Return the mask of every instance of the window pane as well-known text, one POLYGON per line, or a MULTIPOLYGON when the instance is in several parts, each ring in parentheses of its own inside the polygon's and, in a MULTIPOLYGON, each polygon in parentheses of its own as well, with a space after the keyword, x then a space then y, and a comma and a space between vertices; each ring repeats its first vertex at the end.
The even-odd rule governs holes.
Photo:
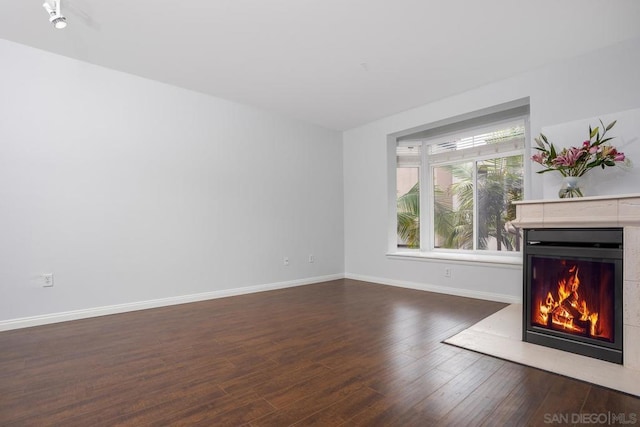
POLYGON ((514 201, 523 200, 523 173, 528 121, 528 104, 459 121, 429 126, 410 134, 404 134, 397 138, 395 149, 397 186, 396 190, 397 222, 396 243, 398 247, 409 247, 424 250, 436 249, 464 253, 473 252, 496 255, 502 253, 509 255, 522 250, 522 240, 511 223, 515 218, 514 201), (420 212, 420 199, 423 206, 429 206, 429 210, 420 212), (420 230, 420 224, 427 224, 427 229, 420 230), (420 247, 421 240, 427 247, 420 247))
POLYGON ((509 226, 511 221, 515 218, 515 206, 510 202, 522 199, 523 156, 501 157, 477 162, 478 223, 477 249, 496 251, 519 251, 521 244, 519 235, 509 226))
POLYGON ((473 162, 461 162, 457 164, 437 166, 433 168, 434 221, 434 247, 452 249, 473 249, 473 162))
POLYGON ((419 167, 397 167, 397 217, 398 225, 397 229, 398 235, 398 247, 419 248, 420 242, 420 237, 419 230, 420 226, 419 193, 419 167))

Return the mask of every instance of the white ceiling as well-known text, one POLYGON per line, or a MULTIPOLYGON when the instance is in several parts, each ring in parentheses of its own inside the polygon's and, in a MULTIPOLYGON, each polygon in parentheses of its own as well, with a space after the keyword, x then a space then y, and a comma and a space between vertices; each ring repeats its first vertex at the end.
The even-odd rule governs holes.
POLYGON ((65 30, 55 30, 48 22, 41 0, 2 0, 0 37, 5 39, 178 86, 267 109, 333 129, 344 130, 547 64, 640 36, 640 0, 181 0, 61 0, 69 25, 65 30))

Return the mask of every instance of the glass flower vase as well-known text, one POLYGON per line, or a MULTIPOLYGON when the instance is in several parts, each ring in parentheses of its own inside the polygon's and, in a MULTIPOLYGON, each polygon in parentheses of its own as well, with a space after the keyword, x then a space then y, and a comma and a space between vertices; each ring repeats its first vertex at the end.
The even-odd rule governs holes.
POLYGON ((558 194, 560 198, 572 198, 583 197, 584 195, 582 184, 583 184, 581 177, 569 176, 564 177, 558 194))

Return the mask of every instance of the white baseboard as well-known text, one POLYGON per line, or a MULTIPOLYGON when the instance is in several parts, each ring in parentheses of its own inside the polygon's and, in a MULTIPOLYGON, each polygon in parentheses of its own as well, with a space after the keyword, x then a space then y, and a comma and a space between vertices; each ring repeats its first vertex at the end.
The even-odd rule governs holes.
POLYGON ((56 313, 0 321, 0 331, 4 331, 75 320, 154 308, 207 300, 267 291, 319 283, 344 278, 344 274, 336 274, 332 275, 319 276, 297 280, 252 286, 222 290, 165 298, 129 303, 56 313))
POLYGON ((208 292, 107 306, 21 318, 0 321, 0 331, 4 331, 75 320, 141 310, 201 301, 293 287, 318 283, 345 278, 386 285, 452 295, 508 303, 523 303, 520 299, 510 295, 490 293, 472 290, 439 286, 413 282, 393 280, 370 276, 347 273, 322 276, 318 276, 304 279, 208 292))
POLYGON ((511 304, 518 303, 522 303, 521 299, 512 295, 492 293, 473 290, 439 286, 435 285, 420 283, 405 281, 386 279, 377 277, 367 276, 349 273, 345 273, 344 278, 386 285, 425 291, 452 295, 498 302, 502 302, 511 304))

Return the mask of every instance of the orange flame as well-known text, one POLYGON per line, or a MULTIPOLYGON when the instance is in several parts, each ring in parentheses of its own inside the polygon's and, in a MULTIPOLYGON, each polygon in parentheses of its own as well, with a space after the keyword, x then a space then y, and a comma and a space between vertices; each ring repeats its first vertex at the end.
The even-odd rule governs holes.
POLYGON ((590 336, 594 337, 598 336, 598 313, 589 311, 586 300, 580 298, 578 291, 580 285, 579 272, 578 266, 574 266, 569 269, 570 276, 558 280, 557 299, 553 296, 552 292, 548 293, 544 302, 538 303, 538 322, 544 325, 549 325, 549 321, 556 327, 561 329, 580 334, 586 334, 588 326, 590 336), (583 323, 589 323, 586 325, 579 325, 575 323, 576 319, 583 323))

